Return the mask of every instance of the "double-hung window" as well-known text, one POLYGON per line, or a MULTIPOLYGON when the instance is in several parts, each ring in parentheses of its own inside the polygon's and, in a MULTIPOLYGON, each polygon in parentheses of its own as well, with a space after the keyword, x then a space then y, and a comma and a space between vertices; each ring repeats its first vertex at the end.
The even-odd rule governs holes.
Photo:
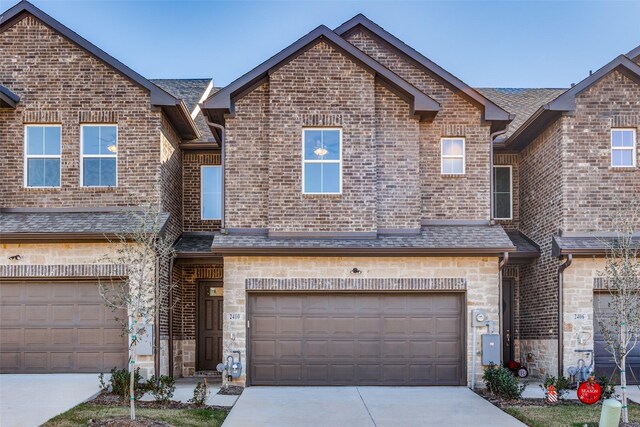
POLYGON ((25 128, 25 186, 31 188, 60 187, 61 171, 61 127, 58 125, 27 125, 25 128))
POLYGON ((222 216, 222 170, 221 166, 201 166, 201 220, 220 220, 222 216))
POLYGON ((81 126, 81 185, 85 187, 115 187, 117 184, 117 164, 118 138, 116 125, 90 125, 86 124, 81 126))
POLYGON ((465 174, 465 139, 460 137, 456 138, 441 138, 441 173, 445 175, 460 175, 465 174))
POLYGON ((501 220, 512 220, 512 167, 508 165, 504 166, 494 166, 494 218, 501 220))
POLYGON ((338 128, 305 128, 303 132, 303 194, 340 194, 342 191, 342 131, 338 128))
POLYGON ((611 129, 611 167, 636 167, 636 129, 611 129))

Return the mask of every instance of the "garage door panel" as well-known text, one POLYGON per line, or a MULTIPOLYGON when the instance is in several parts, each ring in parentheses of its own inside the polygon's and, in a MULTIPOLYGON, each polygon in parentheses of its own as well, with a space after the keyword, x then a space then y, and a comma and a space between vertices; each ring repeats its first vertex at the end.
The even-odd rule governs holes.
POLYGON ((114 312, 104 307, 95 282, 4 282, 0 283, 0 295, 9 295, 10 299, 0 298, 0 338, 2 342, 0 349, 0 373, 91 372, 105 372, 114 367, 122 368, 126 366, 127 354, 127 343, 114 317, 126 318, 123 311, 114 312))
POLYGON ((262 300, 262 294, 250 295, 250 382, 255 385, 355 385, 359 384, 412 385, 464 385, 464 356, 462 294, 429 293, 413 294, 322 294, 269 294, 269 304, 263 304, 256 313, 256 303, 262 300), (290 310, 299 306, 301 310, 298 316, 291 317, 290 310), (272 332, 274 323, 277 327, 277 333, 272 332), (281 308, 289 310, 282 313, 281 308), (293 318, 297 327, 293 327, 293 318))

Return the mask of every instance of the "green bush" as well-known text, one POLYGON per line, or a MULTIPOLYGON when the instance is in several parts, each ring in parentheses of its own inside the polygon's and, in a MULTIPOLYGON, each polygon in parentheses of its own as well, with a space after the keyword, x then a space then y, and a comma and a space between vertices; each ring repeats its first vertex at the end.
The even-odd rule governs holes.
POLYGON ((602 390, 602 396, 601 400, 609 399, 616 396, 615 390, 615 386, 617 382, 615 377, 610 380, 606 375, 602 375, 597 377, 597 383, 601 386, 602 390))
POLYGON ((517 400, 521 399, 522 393, 527 385, 523 384, 519 384, 518 378, 513 375, 511 371, 504 367, 492 364, 486 368, 485 368, 482 379, 490 393, 506 399, 517 400))
POLYGON ((561 376, 557 378, 554 376, 550 376, 547 374, 542 385, 539 385, 545 393, 545 398, 547 395, 549 386, 552 385, 555 387, 557 393, 558 399, 562 399, 568 392, 570 387, 570 382, 568 378, 564 376, 561 376))
MULTIPOLYGON (((109 385, 111 392, 121 397, 126 401, 129 401, 130 372, 125 369, 119 370, 114 367, 111 371, 111 377, 109 381, 109 385)), ((136 368, 134 372, 134 395, 135 400, 139 400, 147 390, 147 385, 142 381, 142 377, 139 372, 141 368, 136 368)), ((104 381, 102 381, 101 386, 104 385, 104 381)))
POLYGON ((198 406, 203 406, 208 398, 209 392, 208 386, 205 378, 204 383, 198 382, 195 386, 193 394, 193 398, 189 399, 188 402, 194 404, 198 406))
POLYGON ((157 402, 166 402, 170 400, 173 396, 175 389, 175 379, 172 377, 164 375, 160 375, 159 379, 154 376, 151 377, 147 384, 147 388, 151 393, 154 397, 157 402))

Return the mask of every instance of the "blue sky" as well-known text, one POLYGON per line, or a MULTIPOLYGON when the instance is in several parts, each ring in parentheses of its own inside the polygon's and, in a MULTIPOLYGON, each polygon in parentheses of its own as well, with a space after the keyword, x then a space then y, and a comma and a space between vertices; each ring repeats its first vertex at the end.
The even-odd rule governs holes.
MULTIPOLYGON (((618 55, 640 45, 640 1, 534 1, 476 1, 472 2, 450 1, 225 1, 154 1, 140 0, 98 1, 32 0, 34 4, 76 32, 148 78, 181 78, 212 77, 217 86, 224 86, 321 24, 334 28, 358 13, 362 13, 458 77, 475 87, 563 87, 580 80, 618 55)), ((0 0, 0 11, 14 5, 16 0, 0 0)))

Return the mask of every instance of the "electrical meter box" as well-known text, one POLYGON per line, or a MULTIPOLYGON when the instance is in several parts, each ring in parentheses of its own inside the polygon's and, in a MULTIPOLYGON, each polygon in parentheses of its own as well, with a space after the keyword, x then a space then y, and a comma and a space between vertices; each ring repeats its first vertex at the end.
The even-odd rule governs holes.
POLYGON ((489 365, 491 364, 500 365, 500 334, 482 334, 482 365, 489 365))

